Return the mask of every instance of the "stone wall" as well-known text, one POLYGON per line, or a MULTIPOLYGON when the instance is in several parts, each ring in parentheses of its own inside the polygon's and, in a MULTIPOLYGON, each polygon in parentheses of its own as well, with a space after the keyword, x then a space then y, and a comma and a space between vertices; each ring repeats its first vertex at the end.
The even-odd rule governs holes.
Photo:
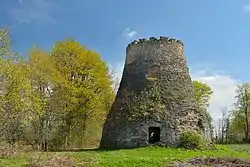
POLYGON ((131 43, 127 47, 125 65, 121 82, 118 90, 116 99, 108 115, 104 127, 100 147, 105 148, 134 148, 149 145, 148 140, 148 128, 152 126, 160 127, 161 131, 161 140, 157 144, 165 146, 178 146, 180 132, 187 129, 204 133, 202 117, 193 95, 193 88, 192 83, 184 54, 184 44, 179 40, 164 37, 156 38, 153 37, 148 39, 140 39, 131 43))

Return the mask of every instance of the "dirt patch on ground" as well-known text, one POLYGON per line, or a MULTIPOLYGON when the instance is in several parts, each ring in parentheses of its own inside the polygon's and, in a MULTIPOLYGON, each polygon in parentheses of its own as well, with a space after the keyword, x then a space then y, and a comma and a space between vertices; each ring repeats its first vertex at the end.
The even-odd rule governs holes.
POLYGON ((204 166, 221 167, 250 167, 250 161, 248 160, 241 159, 237 158, 194 158, 185 163, 180 163, 180 162, 173 164, 175 165, 171 165, 168 167, 193 167, 197 166, 201 167, 204 166))

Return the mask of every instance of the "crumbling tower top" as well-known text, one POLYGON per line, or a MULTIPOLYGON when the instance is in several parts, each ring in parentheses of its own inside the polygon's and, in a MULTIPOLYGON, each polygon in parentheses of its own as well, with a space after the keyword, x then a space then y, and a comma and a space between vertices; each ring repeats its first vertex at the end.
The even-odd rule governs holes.
POLYGON ((128 45, 126 49, 126 59, 125 64, 127 64, 131 62, 135 57, 134 56, 139 54, 143 54, 144 52, 144 56, 147 55, 145 52, 153 48, 156 50, 157 49, 159 49, 159 47, 166 47, 168 46, 172 48, 176 48, 176 52, 177 51, 183 52, 184 48, 184 45, 182 41, 177 39, 168 37, 160 36, 159 38, 153 37, 147 38, 143 38, 136 40, 133 41, 129 44, 128 45))

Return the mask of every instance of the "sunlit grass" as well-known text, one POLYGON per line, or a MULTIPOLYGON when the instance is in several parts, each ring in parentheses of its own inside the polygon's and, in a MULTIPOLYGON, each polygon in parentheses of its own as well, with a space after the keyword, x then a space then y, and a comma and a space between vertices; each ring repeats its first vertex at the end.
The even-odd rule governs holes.
MULTIPOLYGON (((172 163, 179 161, 185 161, 191 158, 199 157, 203 156, 210 157, 230 157, 250 159, 250 155, 245 152, 240 151, 236 151, 230 148, 245 148, 250 150, 250 145, 240 145, 236 146, 236 145, 223 146, 219 145, 218 150, 202 151, 192 151, 180 149, 172 148, 147 147, 143 148, 133 149, 119 150, 115 150, 105 151, 96 149, 90 150, 85 150, 68 152, 52 153, 44 153, 47 154, 55 154, 73 157, 79 161, 83 162, 87 165, 88 164, 92 166, 113 167, 135 167, 133 166, 140 167, 152 167, 165 166, 172 163)), ((17 166, 22 167, 27 163, 25 158, 32 156, 39 153, 34 153, 22 154, 16 157, 10 158, 0 159, 0 166, 17 166)))

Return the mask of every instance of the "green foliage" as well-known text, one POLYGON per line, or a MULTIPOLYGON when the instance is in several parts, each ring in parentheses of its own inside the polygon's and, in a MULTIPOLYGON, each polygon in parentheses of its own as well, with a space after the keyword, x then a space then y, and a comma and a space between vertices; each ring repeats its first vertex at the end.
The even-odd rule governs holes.
POLYGON ((194 93, 195 100, 196 100, 202 109, 206 109, 208 107, 210 98, 213 93, 212 89, 206 84, 199 81, 193 81, 194 93))
POLYGON ((54 63, 59 75, 62 80, 56 81, 53 94, 54 106, 59 111, 59 114, 62 119, 62 123, 67 134, 65 140, 66 146, 70 145, 69 140, 75 140, 75 143, 81 143, 82 139, 85 135, 86 127, 90 122, 98 117, 101 123, 104 119, 104 118, 114 99, 114 93, 111 86, 112 82, 109 76, 109 72, 106 63, 102 61, 99 55, 93 51, 87 49, 79 43, 74 40, 64 40, 66 41, 57 42, 51 52, 51 58, 54 63))
MULTIPOLYGON (((68 149, 71 147, 82 147, 85 142, 86 136, 86 128, 90 125, 99 131, 95 133, 98 139, 100 135, 100 131, 106 115, 115 97, 112 87, 112 81, 109 75, 109 70, 106 64, 96 52, 87 49, 79 43, 74 40, 67 40, 55 43, 50 52, 46 52, 38 48, 34 48, 29 52, 27 61, 23 61, 11 51, 10 41, 7 29, 0 29, 0 126, 0 137, 13 144, 20 141, 24 141, 29 144, 40 150, 55 149, 68 149)), ((88 131, 93 137, 93 133, 88 131)))
POLYGON ((16 57, 16 53, 12 52, 11 47, 8 28, 0 28, 0 138, 5 139, 9 143, 13 143, 22 138, 24 125, 25 126, 27 123, 28 99, 29 91, 29 81, 27 78, 27 69, 26 69, 23 61, 18 57, 16 57))
POLYGON ((189 149, 197 149, 201 150, 209 148, 208 147, 208 146, 206 142, 200 134, 194 131, 186 131, 182 133, 181 132, 180 141, 180 145, 178 145, 182 148, 189 149))
POLYGON ((132 121, 137 120, 141 120, 147 118, 152 118, 157 117, 164 108, 162 108, 166 106, 161 105, 161 99, 159 85, 155 84, 150 87, 138 93, 132 92, 127 90, 123 92, 123 94, 126 100, 123 101, 121 105, 125 108, 123 109, 126 110, 128 115, 128 120, 132 121), (158 113, 154 111, 159 111, 158 113))
POLYGON ((242 111, 233 110, 231 114, 230 121, 230 125, 227 130, 228 130, 228 135, 227 137, 230 143, 240 143, 242 142, 245 135, 244 136, 245 122, 245 118, 242 112, 242 111))
POLYGON ((22 137, 22 132, 23 128, 27 123, 27 113, 29 106, 28 98, 29 94, 29 86, 28 74, 23 61, 17 57, 15 57, 16 53, 13 53, 10 49, 10 40, 8 34, 8 30, 4 28, 5 29, 0 29, 0 72, 0 119, 1 131, 0 135, 5 138, 8 142, 12 143, 22 137))
POLYGON ((233 142, 249 142, 250 126, 249 128, 250 120, 249 108, 250 106, 250 84, 248 83, 244 83, 237 86, 235 101, 236 99, 235 106, 231 113, 230 123, 230 127, 228 127, 230 140, 233 142))
POLYGON ((203 114, 206 119, 210 124, 211 126, 212 118, 208 112, 207 109, 209 105, 209 100, 210 100, 213 93, 212 89, 206 84, 199 81, 193 81, 194 93, 194 97, 197 102, 199 105, 203 114))
POLYGON ((213 127, 212 122, 212 118, 210 114, 207 110, 209 105, 209 102, 213 93, 212 89, 206 84, 202 82, 194 80, 193 82, 192 80, 194 91, 194 97, 196 101, 199 105, 202 113, 202 115, 204 119, 209 126, 209 129, 212 137, 213 127))
POLYGON ((56 110, 53 110, 52 95, 54 85, 58 75, 54 65, 49 55, 45 52, 38 48, 33 48, 29 53, 29 59, 25 64, 28 71, 28 77, 30 85, 30 89, 29 102, 30 103, 29 110, 30 110, 29 115, 29 126, 25 130, 25 140, 34 145, 35 144, 37 148, 45 150, 49 149, 44 144, 47 143, 51 135, 52 129, 56 127, 57 121, 56 123, 57 114, 56 110))
POLYGON ((250 84, 248 83, 242 83, 244 84, 240 84, 237 86, 236 95, 235 100, 236 98, 235 106, 237 109, 241 109, 244 110, 246 106, 247 107, 249 105, 250 101, 250 84))
POLYGON ((0 59, 6 58, 7 57, 11 55, 11 50, 10 43, 9 32, 8 28, 3 27, 2 29, 0 26, 0 59))

